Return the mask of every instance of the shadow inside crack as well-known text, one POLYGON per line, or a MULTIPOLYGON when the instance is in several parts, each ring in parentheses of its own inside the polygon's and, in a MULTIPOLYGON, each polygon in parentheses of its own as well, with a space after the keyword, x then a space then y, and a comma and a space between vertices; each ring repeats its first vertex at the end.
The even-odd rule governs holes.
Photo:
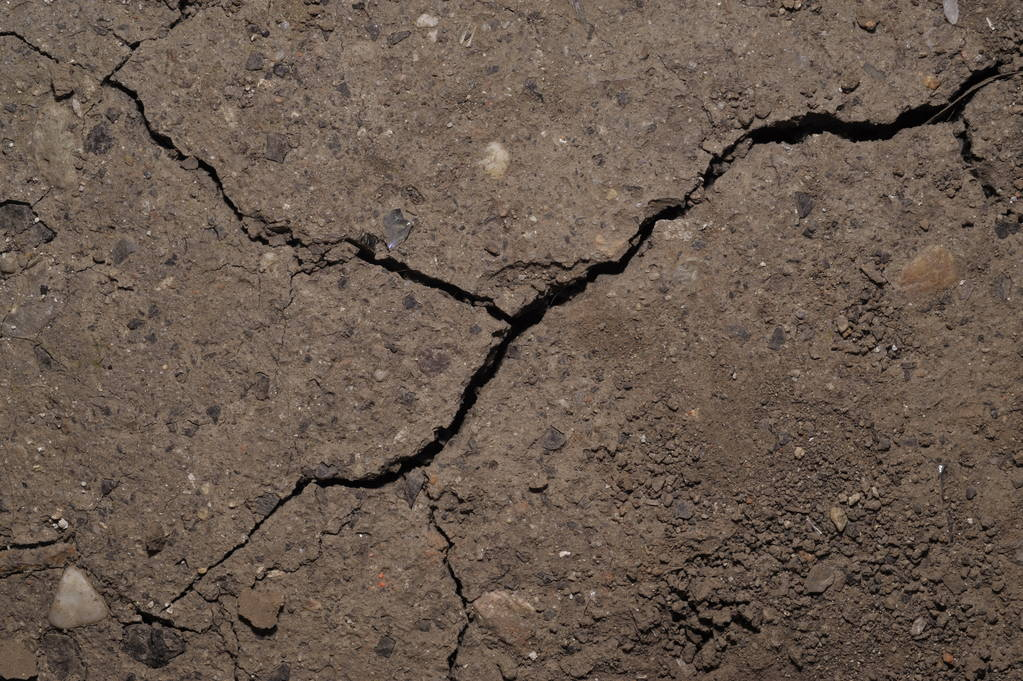
MULTIPOLYGON (((747 154, 752 147, 763 144, 798 144, 814 134, 829 134, 854 142, 882 141, 891 139, 905 130, 939 123, 938 119, 947 112, 952 121, 961 116, 963 108, 977 91, 976 85, 999 74, 997 65, 971 75, 945 104, 926 104, 903 112, 891 123, 842 121, 833 114, 809 113, 763 126, 741 135, 722 152, 711 159, 701 177, 703 181, 680 200, 670 199, 650 202, 652 212, 640 222, 627 250, 620 258, 591 264, 582 274, 568 282, 552 287, 536 297, 519 312, 510 316, 495 308, 491 301, 439 279, 414 270, 391 258, 378 258, 362 244, 349 241, 357 250, 357 257, 420 284, 441 290, 465 303, 484 306, 491 314, 508 323, 508 328, 465 386, 455 413, 449 424, 435 428, 435 438, 413 455, 397 460, 384 471, 355 479, 344 478, 328 465, 304 472, 290 493, 281 498, 269 512, 255 523, 243 539, 207 568, 207 572, 222 564, 248 543, 268 519, 312 484, 322 487, 340 486, 352 488, 378 489, 400 481, 412 470, 429 466, 450 440, 459 433, 482 391, 499 372, 512 344, 526 332, 543 321, 548 312, 577 298, 598 278, 622 274, 648 244, 658 222, 682 218, 697 202, 693 195, 709 188, 726 173, 736 159, 747 154)), ((239 217, 244 217, 225 194, 214 169, 204 167, 218 185, 226 202, 239 217)), ((152 130, 146 122, 147 128, 160 146, 177 151, 170 139, 152 130)), ((202 577, 197 575, 169 604, 172 605, 191 592, 202 577)), ((120 85, 114 85, 133 97, 144 115, 142 104, 135 93, 120 85)), ((448 661, 455 665, 456 649, 448 661)), ((457 589, 462 588, 452 570, 457 589)))

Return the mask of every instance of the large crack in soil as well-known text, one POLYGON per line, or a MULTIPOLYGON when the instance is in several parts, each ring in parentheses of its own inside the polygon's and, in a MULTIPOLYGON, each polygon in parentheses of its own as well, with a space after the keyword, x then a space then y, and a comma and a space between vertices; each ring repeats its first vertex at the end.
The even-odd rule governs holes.
MULTIPOLYGON (((214 184, 221 199, 234 215, 243 233, 252 241, 268 247, 291 247, 299 261, 299 271, 309 272, 339 263, 328 258, 326 254, 331 247, 347 243, 355 249, 354 257, 368 264, 380 267, 404 279, 425 287, 434 289, 459 302, 483 308, 494 317, 507 323, 511 322, 510 316, 496 306, 492 299, 479 295, 415 269, 391 257, 379 258, 365 244, 350 238, 308 244, 297 238, 288 229, 280 230, 266 221, 262 216, 245 214, 226 191, 219 173, 213 165, 199 157, 193 157, 199 170, 206 174, 214 184), (246 228, 244 223, 246 219, 255 221, 280 233, 281 241, 273 241, 260 232, 254 233, 246 228)), ((168 151, 176 161, 188 158, 168 135, 158 132, 152 125, 145 111, 145 105, 138 93, 113 77, 112 73, 103 84, 124 94, 134 102, 146 130, 154 144, 168 151)))
MULTIPOLYGON (((963 109, 984 81, 1000 74, 1001 63, 972 74, 944 104, 928 104, 906 110, 890 123, 843 121, 833 114, 808 113, 747 131, 736 138, 723 152, 711 158, 698 183, 680 200, 662 200, 649 203, 657 208, 641 221, 622 257, 592 264, 571 281, 548 288, 516 314, 510 316, 489 299, 412 268, 391 257, 380 258, 360 242, 347 238, 334 243, 307 244, 284 229, 279 240, 246 231, 244 222, 249 218, 269 226, 261 216, 246 215, 226 192, 216 167, 197 157, 198 169, 207 174, 248 238, 269 247, 290 246, 295 250, 301 266, 308 271, 337 264, 324 256, 329 247, 345 242, 355 249, 354 257, 422 286, 439 291, 461 303, 482 307, 509 326, 499 341, 470 378, 461 395, 458 407, 449 423, 435 428, 435 438, 414 454, 397 460, 385 471, 357 478, 344 478, 332 470, 305 473, 286 494, 233 545, 205 569, 206 574, 225 562, 250 542, 268 520, 312 484, 322 487, 338 486, 377 490, 401 481, 410 471, 428 467, 454 436, 458 434, 484 388, 499 373, 511 345, 526 332, 541 323, 550 310, 571 302, 600 277, 620 275, 647 245, 658 221, 682 218, 699 200, 697 193, 706 191, 755 146, 765 144, 798 144, 814 134, 829 134, 854 142, 888 140, 905 130, 939 123, 934 118, 947 112, 949 120, 960 120, 963 109)), ((117 69, 101 82, 133 99, 152 142, 180 159, 187 157, 168 135, 156 131, 146 114, 145 106, 138 93, 115 79, 117 69)), ((449 673, 453 675, 465 633, 472 619, 459 577, 448 559, 453 542, 434 519, 435 507, 429 508, 429 522, 447 541, 444 562, 466 616, 455 648, 448 657, 449 673)), ((163 606, 164 612, 191 592, 204 577, 197 574, 178 594, 163 606)), ((963 161, 970 166, 970 149, 968 131, 961 134, 963 161)), ((165 626, 178 628, 171 619, 151 613, 139 614, 165 626)))

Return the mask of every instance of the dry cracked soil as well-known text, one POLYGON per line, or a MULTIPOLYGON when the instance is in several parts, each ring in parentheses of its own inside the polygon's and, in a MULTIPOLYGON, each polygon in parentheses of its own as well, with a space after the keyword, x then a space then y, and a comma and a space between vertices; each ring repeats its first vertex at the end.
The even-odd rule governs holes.
POLYGON ((1023 680, 1023 2, 903 0, 505 0, 0 0, 0 679, 72 681, 553 680, 1023 680))

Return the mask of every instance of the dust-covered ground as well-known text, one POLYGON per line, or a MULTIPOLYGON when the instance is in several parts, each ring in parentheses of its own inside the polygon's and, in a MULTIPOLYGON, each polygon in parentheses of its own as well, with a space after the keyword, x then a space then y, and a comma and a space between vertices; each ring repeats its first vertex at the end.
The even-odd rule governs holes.
POLYGON ((958 18, 938 0, 604 0, 365 0, 0 0, 0 679, 157 681, 162 680, 826 680, 1023 679, 1023 12, 1018 0, 960 0, 958 18))

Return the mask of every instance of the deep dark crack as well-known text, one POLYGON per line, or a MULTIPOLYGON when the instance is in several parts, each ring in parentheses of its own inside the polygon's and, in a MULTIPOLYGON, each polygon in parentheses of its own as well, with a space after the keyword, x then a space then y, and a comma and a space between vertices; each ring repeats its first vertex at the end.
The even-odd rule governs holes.
MULTIPOLYGON (((156 145, 170 152, 172 157, 176 160, 184 160, 188 156, 183 153, 170 136, 160 132, 155 129, 146 113, 145 105, 138 93, 113 76, 117 75, 115 70, 102 84, 119 91, 127 96, 134 102, 147 133, 156 145)), ((216 187, 223 203, 228 207, 239 221, 249 217, 242 212, 226 192, 219 174, 215 168, 202 158, 194 157, 199 169, 209 176, 216 187)))
POLYGON ((963 109, 977 91, 978 85, 998 74, 1001 64, 997 63, 989 68, 975 72, 958 87, 944 104, 926 104, 905 110, 890 123, 878 123, 870 121, 844 121, 831 114, 811 112, 756 128, 740 136, 719 155, 712 159, 702 176, 704 189, 709 188, 724 174, 739 152, 746 152, 754 146, 765 144, 799 144, 811 135, 830 134, 852 142, 872 142, 889 140, 905 130, 957 120, 961 117, 963 109))
POLYGON ((357 257, 366 262, 384 269, 397 275, 402 278, 424 286, 445 292, 451 297, 463 303, 484 308, 490 314, 501 321, 512 322, 511 317, 495 305, 492 298, 481 296, 450 283, 410 267, 404 263, 389 256, 385 257, 377 257, 374 252, 354 240, 347 241, 357 248, 357 257))
MULTIPOLYGON (((480 296, 455 285, 414 269, 391 257, 380 258, 358 241, 346 238, 331 242, 320 242, 308 244, 296 237, 285 226, 271 226, 262 216, 245 214, 226 191, 218 171, 212 164, 199 157, 194 157, 200 171, 205 173, 214 184, 221 199, 241 224, 243 233, 252 241, 270 247, 289 246, 298 254, 304 271, 309 271, 334 264, 322 255, 331 247, 341 243, 348 243, 356 249, 356 257, 365 262, 393 273, 404 279, 441 292, 457 301, 482 308, 499 320, 507 322, 511 319, 494 304, 490 298, 480 296), (269 238, 265 234, 245 229, 245 219, 256 220, 277 233, 276 238, 269 238), (302 263, 303 253, 309 262, 302 263)), ((156 130, 147 116, 144 103, 136 91, 110 75, 104 84, 121 92, 133 100, 148 134, 156 145, 168 151, 175 160, 183 160, 187 157, 170 136, 156 130)))
POLYGON ((142 41, 138 41, 136 42, 127 44, 129 48, 128 54, 123 57, 116 66, 112 69, 110 73, 101 80, 101 85, 107 85, 113 83, 113 78, 135 53, 142 41))
POLYGON ((0 37, 8 36, 13 37, 20 41, 25 45, 38 54, 56 63, 61 63, 59 59, 53 55, 39 47, 18 33, 13 31, 0 31, 0 37))
MULTIPOLYGON (((390 256, 380 257, 361 240, 350 238, 345 238, 331 244, 316 244, 315 248, 320 249, 340 243, 345 243, 353 249, 354 257, 368 264, 385 270, 403 279, 441 292, 456 301, 483 309, 496 319, 506 323, 511 322, 511 317, 495 305, 492 298, 482 296, 416 269, 390 256)), ((327 253, 323 253, 316 259, 302 266, 300 271, 307 273, 349 261, 346 259, 331 259, 327 253)), ((297 249, 309 249, 300 239, 292 237, 290 243, 297 249)), ((249 239, 272 246, 266 238, 260 235, 249 234, 249 239)))
POLYGON ((69 536, 61 536, 59 537, 32 542, 19 542, 0 543, 0 549, 7 550, 24 550, 41 548, 51 546, 57 544, 69 542, 72 538, 69 536))
MULTIPOLYGON (((202 629, 194 629, 176 624, 173 620, 155 614, 144 610, 136 605, 134 609, 136 615, 142 623, 149 625, 157 625, 175 630, 181 632, 197 633, 199 634, 204 633, 209 630, 212 626, 202 629)), ((133 620, 131 621, 121 621, 122 626, 127 626, 138 622, 133 620)))
MULTIPOLYGON (((435 429, 435 438, 413 455, 397 459, 385 470, 353 479, 343 477, 332 471, 319 475, 311 471, 304 474, 267 514, 257 521, 242 539, 206 568, 205 573, 222 564, 243 548, 271 517, 298 496, 310 485, 378 489, 400 481, 409 471, 428 466, 460 430, 483 390, 498 373, 512 344, 525 333, 542 322, 548 312, 573 300, 599 278, 623 273, 635 257, 645 249, 658 221, 682 218, 696 202, 694 194, 709 188, 728 171, 734 161, 755 146, 763 144, 798 144, 813 134, 829 134, 854 142, 889 140, 905 130, 938 123, 935 116, 947 113, 949 121, 961 117, 963 107, 976 91, 975 86, 999 72, 997 66, 975 73, 959 87, 946 104, 928 104, 906 110, 890 123, 846 122, 830 114, 809 113, 763 126, 742 134, 720 154, 713 157, 700 177, 702 181, 681 199, 663 199, 649 203, 650 213, 639 224, 624 254, 617 259, 593 263, 571 281, 551 287, 512 316, 498 309, 491 300, 424 273, 413 270, 391 258, 378 258, 363 245, 349 239, 343 240, 355 247, 359 258, 417 283, 440 291, 466 304, 483 306, 493 315, 508 324, 507 330, 500 334, 501 339, 476 370, 463 390, 457 410, 449 423, 435 429)), ((460 581, 447 558, 453 542, 435 521, 431 509, 430 522, 446 540, 445 564, 466 613, 466 622, 458 636, 458 644, 448 657, 449 675, 453 672, 470 617, 460 581)), ((144 106, 136 92, 116 81, 110 84, 131 97, 136 103, 146 127, 155 143, 183 157, 171 138, 154 130, 146 118, 144 106)), ((228 196, 215 168, 198 158, 199 166, 216 184, 223 200, 241 222, 247 217, 228 196)), ((167 606, 172 605, 192 591, 203 577, 198 574, 167 606)), ((285 242, 304 250, 310 246, 288 234, 285 242)), ((274 246, 266 236, 245 233, 255 241, 274 246)), ((312 262, 313 268, 332 265, 321 256, 312 262)))

